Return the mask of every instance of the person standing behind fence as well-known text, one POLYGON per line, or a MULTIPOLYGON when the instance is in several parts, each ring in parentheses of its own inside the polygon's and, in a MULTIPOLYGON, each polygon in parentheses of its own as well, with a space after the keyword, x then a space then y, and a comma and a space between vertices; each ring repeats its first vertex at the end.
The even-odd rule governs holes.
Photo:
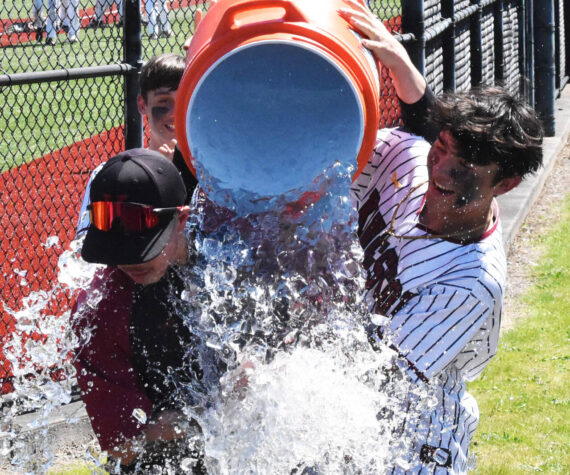
POLYGON ((79 0, 48 0, 48 13, 46 23, 46 45, 51 46, 55 46, 58 30, 63 24, 67 24, 67 38, 70 43, 74 43, 78 41, 78 34, 80 27, 78 12, 79 0))
POLYGON ((80 22, 78 10, 79 6, 79 0, 61 0, 61 16, 62 27, 67 31, 68 41, 72 43, 77 42, 80 28, 80 22))
POLYGON ((172 31, 168 13, 167 0, 146 0, 145 5, 145 9, 148 19, 148 33, 150 39, 156 39, 160 37, 168 38, 172 36, 172 31))
MULTIPOLYGON (((94 15, 91 21, 87 26, 87 28, 98 28, 107 26, 104 16, 107 10, 111 9, 114 4, 117 6, 118 12, 122 20, 123 13, 123 9, 122 0, 96 0, 94 11, 94 15)), ((116 24, 119 25, 121 24, 122 21, 116 24)))
POLYGON ((31 31, 37 31, 38 35, 42 32, 45 27, 45 19, 44 13, 45 5, 44 0, 33 0, 32 21, 28 25, 28 29, 31 31))

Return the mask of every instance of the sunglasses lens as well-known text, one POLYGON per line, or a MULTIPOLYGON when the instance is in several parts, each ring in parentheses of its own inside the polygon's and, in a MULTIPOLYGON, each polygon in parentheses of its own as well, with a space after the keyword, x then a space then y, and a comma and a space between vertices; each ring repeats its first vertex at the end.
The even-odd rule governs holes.
POLYGON ((100 201, 91 204, 90 213, 90 218, 93 225, 98 229, 102 231, 108 231, 117 223, 127 232, 140 232, 154 228, 159 224, 159 216, 153 212, 151 207, 137 204, 122 202, 114 202, 100 201))

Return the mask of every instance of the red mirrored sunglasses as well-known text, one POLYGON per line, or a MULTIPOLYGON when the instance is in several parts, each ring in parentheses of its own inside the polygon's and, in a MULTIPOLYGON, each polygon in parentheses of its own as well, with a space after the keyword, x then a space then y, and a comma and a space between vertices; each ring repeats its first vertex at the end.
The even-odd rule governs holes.
POLYGON ((164 214, 171 213, 182 210, 183 206, 163 208, 155 208, 151 206, 142 204, 127 202, 99 201, 91 203, 88 207, 90 218, 90 222, 98 229, 102 231, 109 231, 117 220, 126 232, 135 233, 141 232, 155 228, 160 222, 160 216, 164 214))

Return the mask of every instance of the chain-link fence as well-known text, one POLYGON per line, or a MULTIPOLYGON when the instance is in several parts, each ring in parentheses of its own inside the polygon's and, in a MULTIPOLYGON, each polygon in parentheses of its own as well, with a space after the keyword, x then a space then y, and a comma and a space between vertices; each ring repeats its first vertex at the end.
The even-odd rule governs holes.
MULTIPOLYGON (((185 0, 142 2, 126 0, 124 5, 107 0, 3 0, 0 4, 0 129, 2 136, 0 143, 0 241, 2 248, 0 283, 0 348, 14 326, 14 312, 26 305, 25 299, 44 293, 53 302, 41 310, 50 315, 59 315, 68 308, 71 295, 50 292, 57 280, 57 259, 74 236, 80 202, 91 171, 101 162, 126 148, 124 123, 131 124, 131 144, 141 138, 136 129, 141 120, 136 108, 137 80, 142 61, 162 52, 182 52, 182 44, 193 31, 193 19, 197 9, 207 10, 208 3, 185 0)), ((3 392, 10 391, 10 366, 0 350, 0 384, 3 392)))
MULTIPOLYGON (((44 292, 52 302, 43 310, 54 318, 69 307, 71 296, 61 292, 49 293, 57 279, 57 259, 74 235, 78 209, 85 185, 92 169, 115 153, 140 143, 141 119, 136 107, 138 73, 144 60, 163 52, 182 52, 182 43, 193 32, 196 9, 207 10, 210 2, 198 0, 124 0, 124 4, 110 0, 3 0, 0 6, 0 132, 0 241, 2 248, 0 283, 0 348, 14 326, 14 312, 26 304, 25 300, 44 292)), ((502 82, 513 92, 522 92, 532 103, 535 84, 533 2, 529 0, 368 0, 369 6, 402 41, 436 93, 449 89, 465 90, 476 84, 502 82)), ((557 92, 568 80, 566 44, 568 40, 568 5, 562 0, 556 0, 552 14, 557 26, 551 42, 557 92)), ((399 107, 387 70, 381 70, 381 126, 396 125, 399 120, 399 107)), ((0 350, 0 383, 3 393, 10 390, 10 366, 0 350)))

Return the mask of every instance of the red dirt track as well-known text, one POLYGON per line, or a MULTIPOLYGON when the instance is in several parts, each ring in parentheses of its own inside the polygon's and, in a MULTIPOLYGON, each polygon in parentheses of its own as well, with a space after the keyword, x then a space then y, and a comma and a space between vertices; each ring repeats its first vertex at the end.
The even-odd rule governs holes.
MULTIPOLYGON (((124 148, 123 127, 116 128, 53 152, 24 165, 0 174, 0 245, 4 255, 0 277, 0 348, 7 334, 13 330, 14 321, 4 306, 17 311, 21 306, 23 298, 33 291, 49 291, 57 281, 57 260, 62 250, 66 248, 74 235, 80 202, 91 170, 101 162, 124 148), (47 248, 46 241, 51 236, 59 237, 59 245, 47 248)), ((0 383, 10 376, 8 363, 0 352, 0 383)), ((49 311, 58 315, 68 308, 69 303, 67 299, 55 303, 49 311)))

